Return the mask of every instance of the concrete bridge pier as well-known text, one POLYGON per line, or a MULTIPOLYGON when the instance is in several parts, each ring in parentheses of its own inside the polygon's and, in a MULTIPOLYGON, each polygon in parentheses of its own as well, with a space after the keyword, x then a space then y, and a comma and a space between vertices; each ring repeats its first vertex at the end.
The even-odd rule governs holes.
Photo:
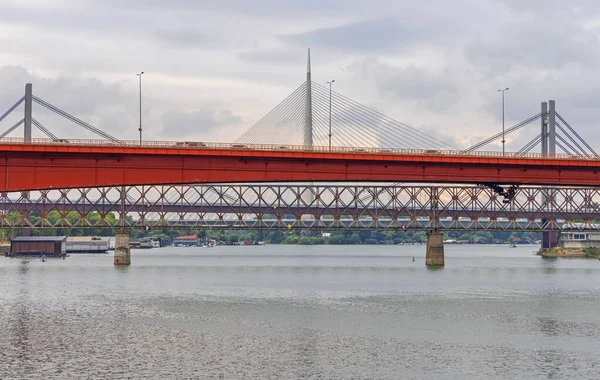
POLYGON ((443 236, 442 232, 434 231, 427 233, 426 256, 426 266, 444 266, 444 255, 443 236))
POLYGON ((127 232, 120 232, 116 234, 115 248, 114 255, 114 265, 131 265, 130 248, 130 234, 127 232))
POLYGON ((542 241, 541 248, 544 249, 550 249, 556 247, 558 244, 558 233, 555 231, 545 231, 547 232, 542 232, 542 241))

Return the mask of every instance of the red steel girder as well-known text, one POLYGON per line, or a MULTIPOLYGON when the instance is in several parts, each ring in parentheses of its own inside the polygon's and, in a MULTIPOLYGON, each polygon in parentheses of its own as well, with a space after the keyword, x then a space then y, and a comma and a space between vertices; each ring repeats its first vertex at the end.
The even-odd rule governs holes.
POLYGON ((0 174, 2 178, 0 191, 12 191, 79 187, 132 186, 160 184, 262 182, 324 182, 347 181, 377 182, 462 183, 485 183, 490 182, 538 185, 600 186, 600 160, 592 160, 557 158, 539 158, 497 157, 461 155, 388 154, 299 151, 278 151, 243 149, 185 149, 121 146, 92 146, 0 144, 0 174))

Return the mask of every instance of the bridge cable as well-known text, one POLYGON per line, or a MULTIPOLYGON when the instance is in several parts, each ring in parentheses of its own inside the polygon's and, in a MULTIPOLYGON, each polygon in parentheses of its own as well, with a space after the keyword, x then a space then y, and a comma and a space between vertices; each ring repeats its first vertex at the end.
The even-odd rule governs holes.
MULTIPOLYGON (((577 148, 573 147, 570 143, 563 139, 562 141, 571 149, 577 154, 583 157, 587 157, 588 153, 583 149, 571 135, 567 132, 565 130, 559 123, 555 123, 555 124, 564 134, 577 148)), ((559 136, 559 133, 555 135, 559 136)))
POLYGON ((274 115, 275 122, 262 128, 265 130, 260 132, 257 138, 264 140, 258 142, 260 143, 275 144, 285 142, 287 138, 291 137, 294 140, 298 138, 303 138, 303 131, 300 130, 301 123, 300 121, 305 113, 304 106, 302 102, 304 89, 295 98, 279 110, 278 114, 274 115), (289 130, 288 126, 292 126, 292 130, 289 130), (296 124, 299 127, 293 128, 296 124), (266 135, 267 140, 264 139, 266 135))
MULTIPOLYGON (((354 109, 352 104, 347 103, 345 100, 333 98, 332 115, 333 120, 339 123, 339 120, 346 121, 348 126, 352 126, 356 133, 348 133, 348 129, 342 128, 338 125, 336 129, 337 131, 336 135, 345 134, 354 139, 358 139, 357 146, 365 146, 365 139, 367 138, 373 142, 369 143, 378 146, 380 142, 381 133, 374 135, 375 129, 370 120, 366 119, 367 116, 359 113, 354 109)), ((406 142, 411 145, 410 140, 400 144, 395 135, 386 133, 390 131, 383 130, 383 134, 387 136, 392 142, 394 147, 398 147, 407 146, 406 142)), ((317 98, 327 102, 327 94, 316 92, 317 98)))
POLYGON ((574 154, 581 157, 582 156, 586 157, 585 156, 587 155, 583 154, 583 155, 578 151, 565 139, 560 134, 556 134, 556 138, 566 145, 569 149, 570 149, 575 153, 566 152, 569 154, 574 154))
POLYGON ((303 132, 300 129, 302 123, 295 121, 300 119, 304 113, 304 106, 302 99, 304 98, 305 88, 302 88, 293 99, 292 99, 273 113, 269 122, 255 128, 255 139, 252 143, 283 143, 290 137, 294 140, 302 137, 303 132), (297 122, 298 127, 293 128, 297 122), (293 127, 290 131, 288 126, 293 127))
MULTIPOLYGON (((504 131, 504 135, 509 134, 527 125, 540 118, 543 115, 540 113, 533 116, 509 128, 504 131)), ((475 150, 490 143, 499 138, 502 137, 502 132, 500 132, 464 150, 465 153, 475 150)))
MULTIPOLYGON (((399 122, 349 99, 335 92, 333 99, 336 100, 333 108, 335 109, 338 104, 347 107, 339 107, 342 114, 347 113, 353 115, 356 119, 364 122, 367 129, 372 130, 374 126, 379 126, 381 131, 396 138, 396 143, 398 143, 397 139, 404 140, 408 135, 412 134, 413 140, 408 140, 409 148, 414 147, 415 141, 418 141, 426 147, 433 147, 437 148, 444 147, 450 147, 450 145, 442 142, 415 129, 403 123, 399 122), (404 130, 404 133, 397 133, 396 129, 404 130), (388 126, 393 128, 382 128, 388 126)), ((317 86, 325 96, 327 90, 322 86, 317 86)))
MULTIPOLYGON (((336 133, 332 136, 346 136, 355 141, 355 146, 362 147, 366 146, 365 139, 369 139, 371 144, 374 146, 378 146, 381 142, 379 138, 381 135, 374 134, 374 128, 368 126, 369 121, 367 121, 360 116, 356 116, 356 111, 349 108, 340 109, 335 104, 332 108, 332 117, 337 123, 340 120, 347 122, 346 125, 355 130, 355 133, 349 133, 347 128, 340 128, 340 124, 336 126, 336 133)), ((387 135, 392 142, 394 147, 400 147, 406 144, 399 144, 398 140, 393 138, 395 135, 390 135, 384 132, 384 135, 387 135)), ((315 97, 323 99, 323 95, 317 92, 315 97)), ((324 112, 328 112, 328 110, 323 110, 324 112)), ((336 102, 336 104, 344 102, 336 102)))
POLYGON ((33 118, 31 120, 34 125, 41 131, 49 137, 54 140, 58 140, 57 136, 56 136, 53 134, 40 123, 38 122, 33 118))
MULTIPOLYGON (((541 134, 539 134, 535 137, 519 150, 515 155, 522 156, 527 153, 541 141, 542 141, 542 137, 541 134)), ((546 136, 548 135, 547 133, 546 136)))
POLYGON ((558 123, 556 121, 555 124, 574 145, 578 147, 579 151, 581 151, 583 156, 588 156, 588 152, 584 148, 579 145, 578 141, 566 130, 558 123))
POLYGON ((0 117, 0 122, 6 117, 16 108, 25 100, 25 96, 24 96, 20 99, 3 114, 0 117))
MULTIPOLYGON (((349 118, 349 113, 341 111, 339 113, 337 106, 338 102, 333 103, 332 99, 332 142, 333 140, 333 136, 344 136, 353 141, 349 146, 366 146, 365 139, 369 138, 372 142, 368 143, 377 146, 378 141, 372 138, 372 134, 368 134, 366 128, 353 120, 349 118), (356 127, 359 133, 348 133, 347 129, 340 125, 340 120, 349 122, 345 125, 356 127), (334 127, 334 122, 339 124, 335 126, 335 134, 333 133, 334 127)), ((320 101, 313 109, 324 114, 325 114, 326 123, 326 127, 328 130, 328 106, 324 106, 320 101)), ((314 99, 324 102, 328 102, 328 98, 316 91, 314 99)), ((326 141, 328 141, 328 131, 326 134, 326 141)))
POLYGON ((296 141, 303 138, 303 132, 302 128, 303 124, 301 121, 305 112, 305 107, 302 101, 304 91, 298 93, 296 97, 289 102, 274 113, 268 123, 265 123, 255 128, 255 135, 253 143, 261 143, 274 144, 278 143, 283 144, 289 141, 296 141))
MULTIPOLYGON (((415 129, 376 112, 336 93, 332 93, 332 121, 337 132, 331 138, 346 143, 354 140, 358 146, 365 146, 365 136, 376 144, 383 143, 387 145, 394 144, 413 148, 415 140, 426 147, 450 146, 426 135, 415 129), (351 127, 354 132, 348 133, 347 128, 340 128, 340 124, 351 127)), ((306 99, 307 83, 305 82, 235 141, 238 142, 265 143, 279 143, 288 144, 290 137, 295 140, 301 136, 304 141, 304 126, 303 117, 306 111, 306 99)), ((328 141, 328 90, 314 82, 313 101, 313 137, 314 145, 328 145, 322 141, 328 141)))
MULTIPOLYGON (((328 141, 328 115, 319 107, 313 107, 314 114, 313 115, 317 120, 317 124, 312 125, 318 133, 324 136, 323 139, 324 141, 328 141)), ((359 143, 356 139, 355 141, 351 135, 349 140, 345 134, 332 134, 332 146, 335 146, 334 141, 339 139, 346 146, 352 146, 359 143)), ((333 124, 332 129, 333 131, 333 124)))
POLYGON ((25 119, 22 119, 4 132, 5 133, 0 134, 0 139, 5 137, 5 136, 9 134, 22 124, 24 123, 25 119))
POLYGON ((304 91, 306 87, 306 83, 303 83, 275 107, 258 121, 239 137, 234 142, 248 142, 248 138, 256 134, 261 134, 261 126, 265 124, 275 116, 279 116, 280 112, 288 107, 290 103, 294 103, 295 99, 299 99, 299 95, 304 91))
MULTIPOLYGON (((562 146, 559 142, 555 142, 557 146, 561 148, 564 152, 570 155, 573 155, 573 153, 572 153, 562 146)), ((557 136, 558 138, 558 135, 557 136)))
MULTIPOLYGON (((426 137, 421 133, 415 135, 413 128, 378 113, 335 92, 332 96, 332 108, 335 112, 336 120, 340 118, 352 121, 357 121, 353 124, 358 125, 359 132, 370 135, 376 130, 381 134, 388 136, 395 145, 387 147, 399 147, 414 148, 414 144, 418 141, 424 148, 434 148, 439 149, 440 145, 435 144, 436 139, 426 137), (399 133, 394 129, 399 129, 404 130, 404 133, 399 133), (411 132, 414 135, 410 136, 411 132)), ((328 102, 328 90, 317 84, 316 89, 316 94, 324 103, 328 102)), ((441 143, 441 147, 448 147, 448 144, 441 143)))
MULTIPOLYGON (((343 128, 338 124, 335 129, 336 133, 332 135, 332 142, 333 140, 333 136, 341 135, 346 136, 350 139, 355 141, 356 146, 365 146, 365 139, 369 138, 374 146, 378 145, 378 141, 372 137, 372 133, 367 133, 368 131, 366 127, 362 126, 347 116, 347 113, 342 112, 338 113, 333 111, 336 107, 332 106, 332 131, 334 127, 333 122, 339 123, 340 120, 347 121, 349 125, 355 126, 359 133, 350 134, 347 130, 343 128)), ((312 109, 326 114, 327 122, 327 130, 328 128, 328 109, 324 109, 320 104, 312 109)), ((323 96, 317 92, 314 93, 314 99, 319 100, 323 100, 323 96)), ((328 131, 326 137, 326 141, 328 141, 328 131)))
POLYGON ((290 104, 287 111, 288 115, 283 117, 285 122, 284 127, 280 128, 277 126, 278 133, 277 138, 274 134, 272 139, 279 143, 286 142, 288 138, 292 141, 298 138, 304 139, 304 120, 306 112, 305 108, 306 106, 304 99, 306 91, 305 87, 299 98, 295 99, 296 104, 290 104), (286 134, 286 127, 289 130, 286 134))
MULTIPOLYGON (((334 136, 347 142, 349 146, 366 146, 364 139, 361 141, 357 134, 353 134, 343 133, 347 131, 340 128, 339 124, 334 127, 334 120, 339 123, 340 118, 341 119, 345 120, 345 118, 338 115, 334 115, 332 110, 332 146, 336 146, 333 144, 334 136), (333 133, 334 131, 337 133, 333 133)), ((320 119, 324 125, 320 128, 325 129, 324 135, 326 143, 320 145, 328 145, 328 131, 329 127, 328 114, 328 109, 324 109, 319 103, 313 107, 313 112, 320 116, 320 119)), ((318 93, 315 93, 314 99, 319 100, 320 96, 318 93)), ((377 145, 376 140, 372 140, 372 144, 377 145)), ((368 137, 365 133, 362 137, 368 137)))
POLYGON ((565 121, 559 113, 555 112, 555 114, 571 132, 575 134, 575 135, 591 152, 597 157, 599 156, 583 138, 565 121))
POLYGON ((60 115, 90 131, 108 140, 115 142, 119 142, 121 141, 105 132, 99 129, 94 127, 87 123, 54 106, 50 104, 35 96, 32 96, 32 99, 37 103, 50 110, 60 115))
MULTIPOLYGON (((414 135, 418 139, 426 141, 429 143, 437 143, 439 146, 454 149, 452 146, 440 140, 426 134, 404 123, 398 121, 390 117, 350 99, 336 92, 331 92, 334 94, 338 101, 342 101, 350 104, 358 110, 362 110, 363 114, 382 119, 389 123, 403 128, 414 135)), ((329 91, 326 87, 314 82, 312 82, 318 90, 328 93, 329 91)))

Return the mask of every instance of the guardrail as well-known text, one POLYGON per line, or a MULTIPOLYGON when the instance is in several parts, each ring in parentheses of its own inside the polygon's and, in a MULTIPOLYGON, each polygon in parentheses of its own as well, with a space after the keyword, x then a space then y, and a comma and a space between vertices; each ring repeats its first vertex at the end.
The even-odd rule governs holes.
MULTIPOLYGON (((431 149, 413 149, 366 147, 315 146, 309 147, 302 145, 266 144, 226 143, 183 141, 185 142, 167 141, 149 141, 123 140, 115 141, 91 139, 61 139, 55 140, 44 138, 32 138, 29 144, 51 146, 61 145, 76 146, 103 146, 142 148, 160 148, 201 150, 220 149, 271 151, 292 151, 334 153, 393 155, 455 156, 468 157, 512 158, 523 159, 541 159, 545 158, 570 160, 575 159, 595 161, 600 160, 599 156, 585 156, 560 153, 527 153, 488 151, 435 150, 431 149)), ((24 138, 0 138, 0 145, 15 144, 25 144, 24 138)))

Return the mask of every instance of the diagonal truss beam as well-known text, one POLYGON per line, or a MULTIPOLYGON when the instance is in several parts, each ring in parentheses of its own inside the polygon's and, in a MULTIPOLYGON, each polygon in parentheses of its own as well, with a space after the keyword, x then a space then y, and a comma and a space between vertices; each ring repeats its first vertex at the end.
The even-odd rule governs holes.
POLYGON ((580 188, 551 188, 535 186, 516 188, 509 201, 492 189, 473 186, 381 186, 359 185, 349 186, 320 184, 317 188, 310 186, 263 185, 173 186, 116 187, 51 190, 0 194, 0 228, 116 228, 221 229, 403 230, 488 230, 517 231, 554 231, 561 230, 600 231, 600 189, 580 188), (302 196, 307 190, 316 195, 311 202, 306 202, 302 196), (312 215, 308 220, 303 215, 312 215))

